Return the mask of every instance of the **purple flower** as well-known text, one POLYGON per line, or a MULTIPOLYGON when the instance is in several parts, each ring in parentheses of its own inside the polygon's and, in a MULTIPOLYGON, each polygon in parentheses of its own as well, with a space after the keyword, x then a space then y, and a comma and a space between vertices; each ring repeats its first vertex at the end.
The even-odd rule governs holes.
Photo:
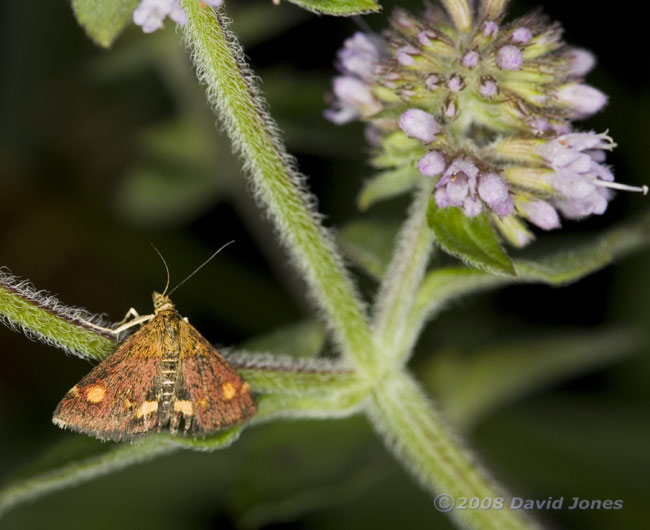
POLYGON ((523 55, 520 49, 515 46, 507 45, 500 48, 497 53, 496 60, 497 66, 502 69, 509 70, 520 70, 523 63, 523 55))
POLYGON ((511 39, 512 42, 520 44, 526 44, 532 39, 532 34, 531 30, 526 27, 518 27, 512 32, 511 39))
POLYGON ((478 193, 480 197, 497 215, 502 216, 511 215, 514 211, 514 205, 509 193, 508 187, 504 180, 495 173, 491 172, 486 174, 481 174, 478 184, 478 193))
POLYGON ((561 87, 556 93, 556 97, 565 105, 573 110, 575 116, 583 118, 595 113, 602 109, 607 101, 607 97, 600 91, 586 84, 575 83, 571 83, 561 87))
MULTIPOLYGON (((163 27, 163 21, 168 15, 176 24, 185 25, 187 22, 187 16, 180 4, 180 0, 142 0, 133 13, 133 19, 134 23, 140 26, 145 33, 151 33, 163 27)), ((207 4, 211 6, 216 7, 222 4, 224 0, 202 0, 207 4)))
POLYGON ((613 183, 614 177, 609 168, 602 164, 605 157, 605 151, 613 149, 614 144, 606 134, 587 133, 571 133, 562 135, 538 147, 537 151, 554 171, 549 180, 549 184, 561 195, 553 201, 564 216, 570 218, 579 218, 587 215, 604 213, 612 194, 605 187, 621 187, 613 183))
POLYGON ((493 21, 486 21, 483 25, 482 29, 482 33, 484 37, 490 37, 496 35, 498 31, 498 25, 493 21))
POLYGON ((555 229, 560 227, 560 221, 556 210, 551 204, 543 200, 522 200, 518 202, 518 206, 522 214, 532 223, 545 230, 555 229))
POLYGON ((440 132, 440 128, 434 116, 420 109, 410 109, 401 114, 398 122, 399 126, 409 137, 417 139, 425 143, 429 143, 433 141, 436 135, 440 132))
POLYGON ((380 49, 372 38, 358 31, 344 42, 344 46, 338 53, 339 62, 338 67, 344 75, 335 78, 333 84, 333 90, 337 99, 334 103, 332 108, 324 112, 325 117, 336 124, 343 124, 357 118, 369 116, 378 112, 382 107, 373 95, 371 85, 375 77, 375 71, 380 55, 380 49))
POLYGON ((418 161, 418 168, 421 174, 428 177, 433 177, 439 175, 445 170, 446 164, 444 156, 439 151, 430 151, 421 157, 418 161))
POLYGON ((463 89, 464 85, 464 79, 459 75, 455 74, 448 80, 447 85, 448 89, 452 92, 458 92, 463 89))
POLYGON ((471 69, 478 65, 480 59, 480 55, 475 51, 468 51, 461 59, 461 64, 465 67, 471 69))
MULTIPOLYGON (((502 217, 514 213, 514 205, 507 185, 501 177, 493 172, 481 173, 474 161, 466 157, 454 159, 448 167, 436 185, 435 200, 437 207, 453 206, 462 207, 464 213, 469 217, 474 217, 482 211, 482 203, 488 206, 493 212, 502 217)), ((426 154, 424 158, 436 152, 426 154)))
POLYGON ((594 66, 596 62, 595 56, 589 50, 578 48, 572 48, 570 51, 571 56, 569 68, 570 67, 571 74, 577 77, 581 77, 587 74, 594 66))
POLYGON ((498 88, 496 82, 491 79, 484 79, 481 83, 479 90, 481 95, 487 98, 491 98, 495 96, 497 92, 498 88))
POLYGON ((396 53, 397 60, 401 65, 406 66, 412 66, 416 64, 416 59, 415 61, 414 56, 420 55, 420 50, 410 45, 406 45, 398 49, 396 53))
POLYGON ((350 76, 341 76, 334 79, 333 89, 337 99, 333 109, 329 109, 325 111, 325 117, 337 124, 345 123, 361 116, 371 115, 378 111, 381 107, 372 94, 370 87, 360 79, 350 76))
POLYGON ((356 76, 368 83, 373 82, 375 75, 375 68, 380 56, 379 49, 369 36, 360 32, 356 32, 353 36, 345 40, 343 48, 338 53, 338 58, 340 62, 340 68, 345 72, 356 76))

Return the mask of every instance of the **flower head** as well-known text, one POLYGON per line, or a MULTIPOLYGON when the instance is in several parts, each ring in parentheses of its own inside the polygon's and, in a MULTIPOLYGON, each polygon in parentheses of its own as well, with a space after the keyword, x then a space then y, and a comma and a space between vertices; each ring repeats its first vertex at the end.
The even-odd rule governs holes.
POLYGON ((334 80, 335 105, 325 115, 337 124, 359 118, 367 123, 379 167, 415 167, 423 177, 437 179, 433 198, 438 208, 460 208, 469 218, 486 212, 510 243, 521 247, 533 238, 522 219, 546 231, 560 227, 560 214, 570 220, 603 213, 613 196, 611 188, 648 192, 646 187, 631 187, 616 183, 611 169, 605 164, 605 154, 615 146, 608 135, 577 131, 571 121, 588 117, 603 108, 608 98, 599 90, 586 84, 583 78, 595 64, 595 57, 586 50, 570 47, 561 40, 561 27, 536 13, 507 24, 503 19, 503 2, 481 0, 474 13, 469 0, 444 1, 447 11, 431 5, 422 16, 413 17, 401 9, 393 12, 390 29, 383 38, 357 33, 347 40, 338 55, 338 67, 343 75, 334 80))

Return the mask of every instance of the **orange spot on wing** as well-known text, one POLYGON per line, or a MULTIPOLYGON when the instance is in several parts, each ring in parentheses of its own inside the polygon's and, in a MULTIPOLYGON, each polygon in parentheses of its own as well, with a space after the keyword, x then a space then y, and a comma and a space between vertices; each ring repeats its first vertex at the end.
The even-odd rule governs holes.
POLYGON ((222 385, 222 389, 223 397, 227 400, 228 400, 232 399, 235 395, 236 394, 236 390, 233 384, 229 382, 227 382, 222 385))
POLYGON ((104 398, 106 391, 103 386, 95 385, 97 386, 92 386, 87 389, 86 395, 86 399, 92 403, 97 403, 101 402, 104 398))

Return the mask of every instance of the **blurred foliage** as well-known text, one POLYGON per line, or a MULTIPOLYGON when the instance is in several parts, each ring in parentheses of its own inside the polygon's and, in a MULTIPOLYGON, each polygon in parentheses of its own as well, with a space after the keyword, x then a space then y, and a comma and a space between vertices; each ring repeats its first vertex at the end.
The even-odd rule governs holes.
MULTIPOLYGON (((327 352, 300 283, 249 195, 226 137, 217 130, 173 27, 149 37, 129 26, 108 53, 93 45, 76 23, 67 2, 6 2, 1 5, 0 56, 0 244, 2 264, 70 303, 119 319, 130 306, 149 312, 151 291, 164 286, 164 269, 148 244, 154 242, 171 266, 172 282, 180 280, 217 247, 231 239, 238 241, 174 295, 178 307, 215 344, 237 344, 262 334, 271 346, 273 330, 301 321, 296 347, 327 352)), ((650 258, 647 253, 629 259, 569 287, 513 286, 496 293, 470 297, 444 311, 421 338, 411 367, 468 435, 471 446, 515 496, 543 499, 557 496, 625 500, 621 512, 564 511, 539 513, 555 528, 647 528, 650 430, 647 419, 649 358, 650 286, 646 279, 650 258), (475 408, 479 383, 503 392, 485 401, 480 415, 475 408), (607 346, 622 328, 634 333, 607 346)), ((358 417, 334 422, 284 422, 250 428, 229 450, 207 454, 179 453, 47 496, 9 512, 1 523, 3 529, 46 528, 200 529, 215 528, 451 528, 448 518, 434 511, 430 497, 388 456, 363 419, 358 417)), ((254 1, 229 3, 228 9, 276 117, 330 224, 338 227, 359 215, 356 202, 364 182, 376 173, 365 162, 368 151, 359 125, 337 127, 321 119, 337 47, 355 28, 354 20, 311 16, 294 6, 254 1)), ((595 50, 600 62, 589 80, 610 95, 609 107, 584 127, 609 131, 619 145, 610 159, 619 180, 637 185, 647 179, 650 157, 645 132, 650 113, 650 65, 646 56, 628 51, 645 49, 644 19, 623 8, 593 11, 585 25, 585 6, 556 1, 543 2, 545 12, 565 25, 567 41, 595 50)), ((65 391, 89 369, 88 364, 0 327, 0 482, 53 446, 76 442, 94 451, 102 444, 60 431, 50 424, 52 410, 65 391)), ((566 225, 566 231, 586 236, 648 209, 639 196, 619 194, 605 216, 566 225)), ((367 205, 370 216, 383 222, 389 239, 407 204, 403 198, 367 205)), ((519 0, 512 3, 511 16, 528 12, 537 2, 519 0)), ((386 26, 383 14, 363 18, 376 31, 386 26)), ((363 291, 374 293, 374 282, 360 275, 363 291)), ((381 275, 381 261, 365 265, 381 275)), ((543 249, 547 236, 541 235, 535 249, 543 249)))

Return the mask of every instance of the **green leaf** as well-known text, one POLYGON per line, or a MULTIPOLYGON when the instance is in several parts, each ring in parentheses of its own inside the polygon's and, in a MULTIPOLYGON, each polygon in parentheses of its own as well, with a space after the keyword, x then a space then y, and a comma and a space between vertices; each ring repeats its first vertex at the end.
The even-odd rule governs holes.
POLYGON ((133 12, 141 0, 72 0, 72 6, 76 17, 80 25, 85 29, 88 34, 95 42, 104 47, 109 47, 117 36, 130 20, 133 12))
POLYGON ((220 197, 228 193, 231 185, 228 171, 231 158, 224 148, 223 143, 215 142, 213 134, 207 134, 198 120, 188 118, 173 120, 155 125, 142 133, 138 139, 138 161, 124 174, 116 194, 117 209, 126 219, 141 226, 163 226, 187 221, 199 216, 220 197))
POLYGON ((360 220, 347 223, 339 233, 337 239, 343 251, 349 259, 376 280, 382 279, 390 261, 395 239, 399 226, 395 222, 376 219, 371 220, 360 220))
POLYGON ((376 12, 380 10, 379 4, 373 0, 289 0, 290 2, 310 11, 320 14, 349 16, 352 15, 376 12))
POLYGON ((472 266, 485 271, 497 274, 514 276, 516 274, 512 263, 504 251, 487 215, 483 213, 473 218, 469 218, 457 207, 440 208, 436 206, 433 197, 429 204, 428 219, 429 225, 432 229, 440 246, 447 252, 472 266))
POLYGON ((435 356, 425 369, 426 377, 446 414, 457 425, 466 429, 496 409, 501 408, 543 387, 568 380, 575 376, 591 372, 603 366, 619 361, 632 353, 639 342, 638 335, 629 330, 611 330, 565 333, 521 341, 512 341, 487 347, 470 354, 444 354, 435 356))
POLYGON ((235 427, 203 439, 173 437, 167 434, 154 434, 135 444, 122 444, 101 442, 77 435, 47 452, 33 464, 24 470, 0 490, 0 515, 18 504, 64 488, 73 486, 176 451, 183 448, 199 451, 211 451, 227 447, 236 441, 244 427, 280 418, 336 418, 348 416, 357 411, 366 394, 366 389, 354 392, 302 397, 283 395, 269 395, 258 397, 258 412, 245 426, 235 427))
MULTIPOLYGON (((455 267, 434 270, 429 273, 421 284, 409 321, 409 327, 405 340, 414 343, 426 321, 432 318, 449 301, 467 294, 514 283, 545 283, 551 285, 562 285, 575 281, 602 268, 616 259, 650 246, 650 214, 622 225, 609 230, 599 236, 590 235, 581 243, 577 243, 573 238, 570 244, 565 243, 563 249, 551 251, 547 248, 538 259, 514 259, 513 264, 517 276, 496 276, 480 270, 455 267)), ((534 252, 539 253, 538 247, 534 252)))
POLYGON ((382 172, 365 182, 361 191, 358 197, 358 206, 360 210, 364 211, 377 202, 394 197, 407 192, 414 188, 417 183, 422 176, 414 166, 413 164, 405 165, 393 170, 382 172))

